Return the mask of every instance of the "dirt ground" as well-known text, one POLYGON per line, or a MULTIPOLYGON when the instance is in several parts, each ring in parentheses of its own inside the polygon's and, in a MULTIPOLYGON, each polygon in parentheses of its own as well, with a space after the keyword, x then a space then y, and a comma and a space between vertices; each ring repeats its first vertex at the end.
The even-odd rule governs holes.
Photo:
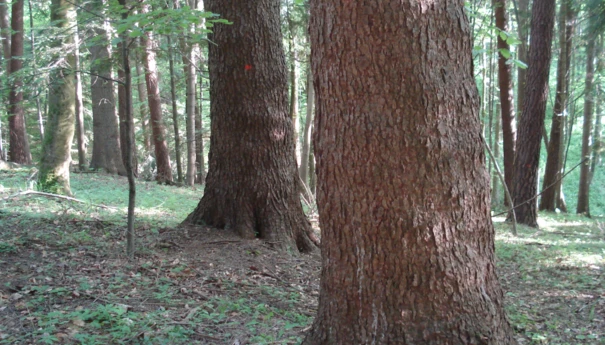
MULTIPOLYGON (((202 227, 162 228, 153 235, 145 224, 137 228, 139 252, 132 263, 123 256, 124 228, 108 222, 75 220, 65 217, 51 220, 0 212, 0 272, 0 344, 36 344, 40 343, 75 344, 298 344, 310 326, 318 303, 320 255, 284 255, 258 240, 243 240, 228 232, 202 227)), ((605 296, 603 286, 603 266, 579 268, 526 266, 521 255, 499 260, 499 275, 507 297, 507 308, 521 344, 605 344, 605 296), (589 280, 581 284, 544 286, 545 281, 537 275, 551 276, 553 282, 570 280, 577 269, 585 270, 579 279, 589 280)), ((541 245, 536 242, 525 246, 537 251, 541 245)))

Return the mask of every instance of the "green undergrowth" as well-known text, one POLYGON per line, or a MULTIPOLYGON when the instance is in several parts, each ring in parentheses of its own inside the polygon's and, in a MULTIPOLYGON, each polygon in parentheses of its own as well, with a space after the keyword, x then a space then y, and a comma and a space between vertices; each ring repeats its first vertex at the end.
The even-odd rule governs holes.
MULTIPOLYGON (((67 216, 77 219, 100 219, 104 221, 119 222, 126 218, 128 198, 128 187, 127 178, 99 173, 71 173, 71 189, 74 198, 83 201, 82 203, 37 195, 17 195, 7 200, 0 201, 0 208, 8 212, 19 212, 35 218, 45 218, 61 216, 67 216)), ((137 180, 136 207, 136 217, 139 222, 151 224, 155 227, 172 227, 182 222, 198 203, 203 191, 200 186, 195 189, 183 187, 179 188, 165 185, 159 185, 154 182, 137 180)), ((6 197, 31 190, 36 190, 36 168, 21 168, 0 171, 0 196, 6 197)))
POLYGON ((511 323, 517 332, 532 344, 605 344, 605 288, 603 275, 605 268, 605 224, 603 219, 590 220, 582 216, 541 213, 539 221, 540 228, 536 229, 523 226, 518 227, 519 236, 515 237, 510 234, 510 225, 502 223, 502 218, 495 222, 497 231, 496 246, 499 274, 506 296, 505 306, 511 323))

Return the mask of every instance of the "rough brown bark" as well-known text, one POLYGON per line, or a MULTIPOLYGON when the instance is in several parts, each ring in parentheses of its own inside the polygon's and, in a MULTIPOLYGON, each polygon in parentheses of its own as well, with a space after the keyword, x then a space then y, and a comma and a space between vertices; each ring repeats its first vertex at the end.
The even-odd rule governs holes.
POLYGON ((545 210, 554 212, 559 206, 564 205, 561 176, 562 176, 562 163, 564 143, 564 120, 566 105, 568 97, 567 93, 569 80, 569 75, 572 47, 572 40, 574 28, 575 14, 568 0, 561 1, 559 16, 559 41, 560 49, 559 58, 557 64, 557 82, 555 99, 549 144, 547 150, 547 159, 541 197, 539 206, 539 210, 545 210))
MULTIPOLYGON (((504 143, 503 147, 504 173, 506 183, 509 190, 513 189, 513 181, 516 135, 516 125, 515 112, 513 103, 512 80, 512 65, 507 63, 507 58, 499 52, 498 57, 498 75, 499 95, 501 112, 501 119, 504 143)), ((503 32, 508 32, 508 20, 506 11, 507 5, 507 0, 493 0, 496 27, 503 32)), ((497 37, 497 49, 510 51, 510 46, 499 34, 497 37)))
MULTIPOLYGON (((590 158, 591 152, 591 143, 592 127, 594 107, 594 78, 595 38, 592 34, 587 40, 586 51, 586 70, 584 94, 583 129, 581 158, 590 158)), ((576 213, 590 216, 589 200, 590 174, 590 161, 586 160, 582 165, 580 169, 580 177, 576 213)))
POLYGON ((47 123, 38 177, 38 187, 40 191, 71 195, 70 184, 70 176, 71 148, 75 127, 75 55, 73 47, 74 43, 76 13, 72 2, 68 0, 52 0, 51 7, 51 21, 55 26, 59 34, 54 43, 54 48, 60 47, 61 53, 53 58, 53 65, 57 66, 50 72, 50 78, 48 101, 47 123))
POLYGON ((116 102, 112 72, 111 49, 107 28, 107 22, 95 29, 95 36, 103 38, 94 45, 89 47, 91 62, 91 93, 93 124, 93 146, 90 167, 94 169, 102 169, 111 174, 126 175, 125 163, 122 159, 118 118, 116 111, 116 102))
MULTIPOLYGON (((10 85, 8 120, 9 126, 9 149, 8 153, 9 161, 21 164, 31 164, 32 160, 27 135, 23 105, 23 94, 21 90, 23 83, 20 77, 14 76, 10 85)), ((23 65, 23 36, 24 32, 23 27, 23 18, 24 0, 17 0, 12 3, 11 18, 11 26, 12 30, 10 50, 11 54, 10 66, 8 70, 9 75, 14 75, 20 72, 23 65)))
POLYGON ((530 41, 529 64, 522 115, 519 122, 518 133, 517 152, 515 160, 515 169, 513 185, 513 197, 515 205, 521 205, 516 210, 516 216, 519 223, 533 227, 537 227, 537 200, 527 201, 535 197, 537 189, 541 139, 544 126, 545 111, 548 93, 548 87, 549 71, 552 52, 551 47, 555 17, 555 1, 549 0, 534 0, 532 10, 531 43, 530 41))
POLYGON ((433 1, 429 4, 410 0, 360 1, 311 0, 311 19, 312 63, 317 100, 314 141, 317 160, 319 217, 322 230, 322 270, 319 309, 314 325, 302 344, 516 344, 503 310, 503 295, 496 276, 494 261, 494 230, 490 219, 489 176, 486 170, 479 118, 479 98, 472 72, 471 31, 461 2, 433 1))
MULTIPOLYGON (((166 140, 165 128, 162 117, 160 91, 158 81, 155 47, 155 41, 151 32, 147 32, 140 38, 144 49, 144 56, 143 63, 145 71, 145 78, 148 96, 148 103, 150 114, 150 119, 155 152, 156 165, 157 169, 156 180, 160 183, 168 183, 173 181, 172 173, 168 148, 166 140)), ((148 12, 149 5, 143 3, 142 8, 142 13, 148 12)))
POLYGON ((209 159, 209 168, 204 195, 195 211, 188 216, 185 222, 209 225, 233 230, 246 238, 260 237, 266 240, 277 248, 294 251, 311 251, 315 247, 309 237, 311 230, 310 225, 303 212, 298 191, 298 173, 294 154, 293 127, 288 114, 287 75, 280 28, 280 0, 238 1, 210 0, 205 2, 206 10, 216 13, 233 22, 233 25, 216 25, 210 38, 215 44, 209 44, 209 59, 211 106, 211 141, 209 159))

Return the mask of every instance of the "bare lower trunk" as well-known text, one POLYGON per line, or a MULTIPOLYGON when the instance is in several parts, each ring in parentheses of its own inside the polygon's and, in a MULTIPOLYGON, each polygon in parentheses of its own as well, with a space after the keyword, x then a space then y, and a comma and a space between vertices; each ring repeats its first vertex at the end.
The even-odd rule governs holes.
MULTIPOLYGON (((586 50, 586 73, 585 82, 583 124, 582 147, 581 156, 583 159, 590 158, 591 152, 591 143, 592 127, 594 107, 594 69, 595 47, 595 36, 588 39, 586 50)), ((590 161, 586 160, 581 166, 578 196, 576 213, 590 216, 589 200, 590 182, 590 161)))
MULTIPOLYGON (((167 41, 169 52, 169 62, 170 84, 171 101, 172 109, 172 118, 174 135, 175 147, 175 156, 177 171, 177 182, 181 183, 183 179, 181 152, 181 144, 180 139, 178 113, 177 108, 176 91, 174 71, 173 55, 173 51, 170 36, 167 36, 167 41)), ((158 168, 158 177, 159 175, 159 166, 158 168)))
POLYGON ((82 94, 82 80, 80 70, 80 65, 79 46, 80 42, 79 38, 79 34, 76 30, 75 39, 75 64, 76 72, 75 76, 76 90, 76 131, 78 154, 78 167, 81 172, 86 169, 86 149, 85 144, 84 121, 84 114, 82 94))
MULTIPOLYGON (((146 32, 141 38, 142 43, 145 50, 143 62, 145 70, 145 78, 148 96, 148 100, 155 153, 157 171, 156 180, 161 183, 172 181, 172 173, 168 148, 166 140, 164 123, 162 117, 160 93, 157 71, 155 45, 151 32, 146 32)), ((148 12, 148 5, 142 4, 142 13, 148 12)))
POLYGON ((144 74, 143 70, 141 66, 140 59, 137 59, 136 63, 137 85, 139 105, 139 111, 144 143, 145 151, 147 153, 151 151, 151 146, 152 144, 150 138, 149 118, 149 114, 147 104, 147 92, 145 83, 144 74))
MULTIPOLYGON (((102 28, 95 30, 96 36, 103 38, 96 45, 89 47, 91 59, 91 93, 93 124, 93 145, 90 165, 91 169, 103 169, 108 173, 113 174, 126 175, 125 162, 122 158, 118 117, 116 110, 116 101, 112 70, 111 51, 108 34, 108 23, 104 23, 102 28)), ((127 151, 126 146, 123 151, 127 151)))
POLYGON ((195 48, 184 42, 181 45, 182 49, 186 55, 183 56, 183 61, 186 78, 186 127, 187 149, 187 161, 186 184, 189 186, 193 186, 195 182, 196 172, 196 147, 197 145, 195 133, 195 127, 197 103, 196 91, 197 81, 197 74, 194 63, 195 60, 194 55, 195 48))
POLYGON ((564 117, 566 113, 567 93, 569 78, 573 31, 574 25, 573 23, 575 15, 570 7, 569 1, 565 0, 561 2, 559 16, 559 37, 560 53, 557 65, 557 81, 555 101, 551 128, 549 145, 547 147, 547 159, 543 184, 542 188, 543 192, 540 200, 539 209, 554 212, 557 208, 563 202, 561 177, 562 175, 562 158, 564 138, 564 117))
POLYGON ((278 248, 293 251, 311 251, 316 247, 311 239, 311 228, 303 212, 298 191, 298 175, 294 152, 294 136, 292 123, 288 115, 287 76, 280 31, 279 0, 237 1, 207 0, 206 9, 232 21, 234 25, 216 25, 210 38, 215 44, 209 45, 209 58, 211 105, 211 141, 209 159, 209 170, 203 196, 197 208, 186 219, 187 223, 203 224, 230 229, 246 238, 259 237, 278 248))
MULTIPOLYGON (((28 140, 24 115, 23 102, 23 94, 21 90, 23 84, 21 78, 17 76, 13 78, 10 90, 9 101, 9 130, 10 134, 9 147, 9 160, 16 163, 23 164, 31 164, 32 162, 28 140)), ((11 43, 11 56, 9 74, 14 75, 19 73, 23 65, 22 59, 23 53, 23 8, 24 4, 23 0, 18 0, 13 2, 12 8, 11 25, 12 30, 11 43)))
MULTIPOLYGON (((504 173, 507 186, 512 191, 516 138, 516 128, 515 112, 513 103, 512 80, 512 66, 508 62, 505 56, 500 53, 498 55, 498 77, 499 93, 504 143, 504 173)), ((493 0, 494 9, 495 15, 496 27, 504 32, 508 32, 508 20, 506 10, 507 4, 507 0, 493 0)), ((510 50, 509 44, 499 34, 497 37, 497 47, 499 51, 510 50)))
POLYGON ((196 109, 195 127, 196 135, 195 133, 196 147, 196 166, 197 172, 196 183, 204 184, 206 179, 206 175, 204 155, 204 144, 203 133, 204 129, 203 114, 203 79, 200 74, 199 81, 199 93, 197 97, 199 98, 197 102, 198 106, 196 109))
MULTIPOLYGON (((127 84, 131 84, 131 81, 126 79, 130 78, 130 73, 126 73, 122 64, 118 69, 118 78, 120 82, 118 85, 118 101, 119 105, 118 109, 120 141, 120 145, 122 160, 125 169, 128 164, 131 164, 134 176, 137 176, 138 172, 138 162, 136 154, 136 145, 132 145, 130 149, 134 151, 129 153, 129 146, 127 142, 129 136, 134 137, 134 124, 133 119, 129 119, 128 113, 133 114, 132 104, 128 98, 128 92, 125 85, 127 84)), ((121 41, 118 45, 118 51, 122 54, 129 51, 123 47, 121 41)), ((125 61, 124 57, 120 55, 120 60, 125 61)), ((123 43, 128 45, 128 42, 123 43)))
POLYGON ((519 223, 533 227, 537 227, 537 200, 536 200, 541 141, 544 124, 548 87, 549 72, 551 57, 551 47, 555 15, 555 2, 551 0, 534 0, 532 11, 531 47, 522 116, 519 123, 519 127, 513 187, 513 196, 516 207, 516 216, 519 223))
POLYGON ((310 151, 312 128, 313 119, 314 99, 314 92, 312 76, 310 68, 307 74, 307 107, 306 118, 303 141, 302 146, 301 161, 299 169, 299 174, 301 179, 304 183, 308 185, 309 183, 308 179, 309 175, 309 165, 310 151))

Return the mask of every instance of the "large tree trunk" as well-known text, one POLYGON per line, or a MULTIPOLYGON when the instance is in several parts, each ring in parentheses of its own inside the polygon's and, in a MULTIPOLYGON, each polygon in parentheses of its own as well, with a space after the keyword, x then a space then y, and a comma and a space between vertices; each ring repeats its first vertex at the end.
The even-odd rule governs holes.
MULTIPOLYGON (((27 136, 23 105, 23 94, 21 90, 23 83, 20 77, 16 76, 10 84, 9 107, 8 113, 10 138, 9 143, 9 160, 16 163, 23 164, 31 164, 32 160, 27 136)), ((23 55, 23 36, 24 32, 23 27, 23 14, 24 0, 17 0, 12 3, 11 24, 12 31, 11 42, 11 55, 10 66, 8 70, 10 75, 18 74, 23 65, 22 59, 23 55)))
POLYGON ((568 0, 561 1, 559 16, 559 38, 560 52, 557 64, 557 81, 555 101, 549 143, 547 150, 548 152, 541 197, 539 206, 539 210, 545 210, 554 212, 559 205, 564 205, 561 176, 562 176, 562 166, 564 135, 564 119, 567 100, 567 95, 572 47, 572 40, 574 28, 575 14, 568 0))
POLYGON ((78 156, 78 167, 80 171, 85 170, 86 164, 86 152, 84 126, 84 110, 82 94, 83 93, 82 86, 82 80, 80 70, 80 58, 79 47, 80 43, 79 34, 76 26, 75 41, 75 66, 76 72, 75 76, 76 88, 76 132, 78 156))
MULTIPOLYGON (((516 134, 515 112, 513 103, 512 80, 512 65, 507 63, 507 59, 502 53, 498 53, 498 73, 499 93, 501 112, 501 119, 504 143, 503 148, 504 170, 505 182, 510 191, 513 187, 513 179, 515 152, 516 134)), ((508 32, 508 20, 506 12, 507 0, 493 0, 493 5, 495 8, 495 17, 496 27, 504 32, 508 32)), ((497 37, 497 47, 499 51, 504 50, 510 51, 510 45, 499 34, 497 37)))
MULTIPOLYGON (((584 96, 583 128, 581 157, 584 159, 590 158, 591 152, 591 143, 592 127, 594 107, 594 86, 593 88, 594 78, 595 40, 595 35, 590 35, 587 42, 586 49, 586 68, 584 96)), ((590 171, 590 161, 586 160, 582 165, 580 169, 580 177, 576 213, 590 216, 589 201, 590 171)))
POLYGON ((472 47, 470 27, 461 2, 433 1, 430 5, 412 0, 359 1, 311 0, 311 18, 312 62, 317 100, 314 141, 317 160, 319 217, 322 228, 322 269, 319 309, 312 329, 302 344, 516 344, 513 334, 504 314, 503 295, 496 276, 494 260, 494 230, 490 219, 489 176, 486 170, 479 118, 479 98, 472 72, 472 47))
POLYGON ((91 93, 93 124, 93 144, 92 157, 90 165, 91 169, 103 169, 108 173, 113 174, 126 175, 125 163, 122 159, 118 119, 116 111, 116 102, 112 72, 111 49, 109 42, 107 21, 95 30, 96 38, 103 38, 95 44, 89 47, 91 58, 91 93))
MULTIPOLYGON (((142 44, 145 52, 143 61, 148 97, 148 101, 154 146, 157 171, 156 179, 159 183, 172 182, 172 173, 168 148, 166 140, 165 129, 162 117, 160 93, 156 63, 155 42, 151 32, 146 32, 141 38, 142 44)), ((149 5, 143 3, 142 8, 142 13, 148 12, 149 5)))
POLYGON ((517 152, 515 160, 515 169, 513 185, 513 196, 514 202, 517 207, 515 211, 518 222, 532 227, 537 227, 537 202, 535 198, 537 191, 540 150, 548 91, 548 84, 551 55, 551 47, 555 17, 555 1, 549 0, 534 0, 532 11, 532 19, 529 64, 522 115, 519 122, 518 133, 517 152))
POLYGON ((303 142, 302 145, 301 161, 299 169, 299 174, 301 179, 304 183, 308 185, 310 152, 313 117, 314 101, 314 90, 313 86, 312 73, 310 67, 307 76, 307 108, 303 142))
POLYGON ((60 55, 54 58, 53 65, 57 66, 50 72, 49 94, 48 99, 49 107, 47 117, 47 124, 38 176, 38 188, 42 191, 63 194, 71 194, 70 185, 71 146, 74 134, 75 124, 75 53, 73 48, 74 42, 76 14, 73 3, 68 0, 52 0, 51 7, 51 21, 57 29, 55 48, 62 47, 60 55))
POLYGON ((209 169, 204 194, 196 210, 187 217, 186 222, 232 229, 245 238, 260 237, 281 249, 311 251, 315 246, 310 238, 311 227, 303 212, 297 183, 298 175, 294 152, 293 127, 288 115, 287 74, 280 30, 280 0, 237 1, 209 0, 205 2, 207 11, 218 13, 235 24, 214 26, 211 39, 215 44, 209 44, 209 57, 211 108, 211 141, 209 159, 209 169))

